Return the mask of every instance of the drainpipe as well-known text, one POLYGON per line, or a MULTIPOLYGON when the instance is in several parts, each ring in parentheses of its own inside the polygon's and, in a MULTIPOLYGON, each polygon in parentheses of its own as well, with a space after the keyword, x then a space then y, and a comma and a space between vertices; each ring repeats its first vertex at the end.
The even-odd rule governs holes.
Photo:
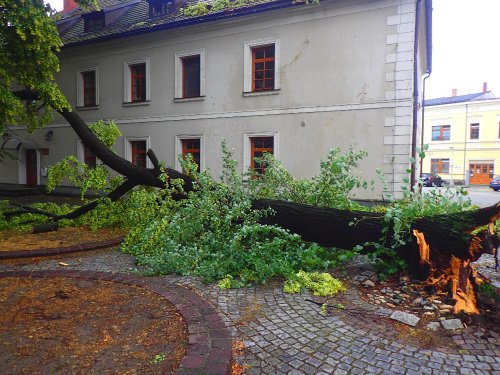
MULTIPOLYGON (((465 106, 466 111, 465 114, 465 122, 464 143, 464 155, 463 159, 464 173, 464 184, 467 188, 469 185, 469 180, 467 174, 468 169, 466 165, 467 142, 468 122, 468 103, 466 103, 465 106)), ((470 175, 470 170, 469 172, 469 177, 470 175)))
MULTIPOLYGON (((413 50, 414 55, 413 74, 413 84, 414 88, 413 93, 413 118, 412 135, 411 158, 416 159, 417 134, 418 126, 418 98, 419 94, 418 89, 419 85, 418 66, 418 57, 420 17, 421 13, 420 9, 421 5, 421 0, 417 0, 416 5, 415 27, 414 38, 414 45, 413 50)), ((411 169, 410 181, 411 185, 411 191, 414 191, 414 187, 416 182, 416 168, 415 164, 412 164, 411 169)))
MULTIPOLYGON (((423 150, 424 146, 424 138, 425 120, 424 116, 425 112, 425 88, 426 80, 430 77, 431 73, 431 69, 427 69, 425 75, 423 79, 422 100, 423 106, 422 104, 421 125, 421 137, 420 150, 423 150)), ((422 178, 423 168, 423 158, 420 158, 420 170, 419 177, 422 178)))

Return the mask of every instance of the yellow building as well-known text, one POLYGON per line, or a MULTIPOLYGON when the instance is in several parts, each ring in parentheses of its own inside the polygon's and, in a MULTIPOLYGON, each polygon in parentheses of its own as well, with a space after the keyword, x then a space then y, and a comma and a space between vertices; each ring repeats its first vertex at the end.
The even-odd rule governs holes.
POLYGON ((425 101, 423 143, 429 145, 422 167, 423 172, 436 172, 441 175, 444 180, 458 184, 487 184, 495 176, 500 176, 500 98, 495 98, 491 92, 484 90, 480 93, 433 99, 425 101))

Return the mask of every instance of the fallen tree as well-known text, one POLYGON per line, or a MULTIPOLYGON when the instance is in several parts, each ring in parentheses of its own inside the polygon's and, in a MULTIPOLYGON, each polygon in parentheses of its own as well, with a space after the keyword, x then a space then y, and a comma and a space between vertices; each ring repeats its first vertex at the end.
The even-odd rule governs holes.
MULTIPOLYGON (((414 277, 436 286, 437 289, 447 291, 451 300, 455 302, 455 311, 478 312, 475 296, 478 281, 470 263, 478 259, 483 253, 496 254, 499 245, 498 236, 493 233, 493 225, 500 216, 500 203, 487 208, 447 215, 429 216, 416 219, 411 226, 411 239, 403 246, 396 248, 398 255, 408 263, 408 271, 414 277), (482 226, 489 226, 489 230, 483 230, 475 234, 471 234, 482 226)), ((383 242, 385 237, 389 240, 393 233, 383 213, 315 207, 306 205, 274 200, 253 200, 253 209, 272 209, 275 214, 261 220, 266 224, 276 225, 300 235, 303 240, 317 243, 322 246, 348 249, 368 243, 383 242)), ((77 113, 63 110, 61 114, 68 122, 85 145, 91 149, 106 165, 126 178, 125 182, 108 194, 108 198, 116 201, 136 186, 141 185, 163 188, 166 184, 160 177, 162 172, 157 158, 152 150, 148 150, 147 154, 153 164, 154 168, 141 168, 120 157, 104 146, 77 113)), ((64 215, 46 214, 54 222, 64 219, 72 219, 82 215, 96 207, 98 202, 94 201, 64 215)), ((193 181, 191 177, 167 168, 164 172, 171 179, 182 179, 186 193, 193 188, 193 181)), ((24 91, 15 94, 30 99, 36 99, 36 93, 24 91)), ((33 210, 27 207, 20 207, 20 212, 27 211, 43 214, 40 210, 33 210)), ((44 230, 40 226, 37 231, 44 230)))
MULTIPOLYGON (((6 58, 2 60, 0 87, 0 131, 4 130, 6 124, 22 124, 33 130, 49 123, 51 109, 57 110, 70 125, 81 140, 104 164, 125 178, 124 183, 108 194, 109 200, 117 200, 139 184, 163 189, 165 183, 161 178, 162 172, 158 160, 150 149, 148 155, 154 168, 141 168, 118 156, 102 143, 77 113, 71 111, 69 104, 57 86, 53 74, 58 68, 57 52, 62 44, 58 35, 54 20, 50 18, 50 7, 44 6, 42 2, 27 2, 20 5, 14 2, 4 2, 0 17, 4 26, 0 32, 6 58), (13 91, 25 86, 27 90, 13 91)), ((498 249, 498 238, 493 232, 493 224, 499 217, 499 204, 485 209, 448 215, 421 217, 411 223, 409 240, 395 250, 407 261, 410 273, 442 289, 448 289, 452 298, 456 300, 455 311, 477 312, 474 298, 475 280, 470 263, 484 253, 495 253, 498 249), (474 233, 478 228, 489 225, 489 229, 474 233)), ((383 214, 370 212, 321 208, 279 201, 254 200, 254 208, 272 208, 276 215, 265 218, 265 222, 275 224, 301 235, 304 240, 316 242, 321 245, 348 248, 368 242, 388 242, 397 232, 391 230, 394 224, 386 221, 383 214)), ((92 202, 68 214, 62 215, 45 214, 54 222, 69 218, 75 218, 95 208, 98 203, 92 202)), ((192 178, 167 168, 164 172, 172 179, 182 178, 186 192, 192 189, 192 178)), ((19 207, 19 212, 30 211, 28 207, 19 207)), ((79 0, 88 5, 92 0, 79 0)))
MULTIPOLYGON (((417 219, 411 226, 412 238, 406 245, 397 249, 398 256, 407 261, 410 275, 448 293, 449 298, 455 302, 454 312, 465 311, 471 313, 478 313, 476 301, 476 288, 480 281, 470 265, 483 254, 497 254, 500 243, 499 237, 494 231, 494 223, 500 219, 500 202, 495 205, 481 209, 447 215, 429 216, 417 219), (479 227, 489 227, 473 234, 479 227)), ((264 201, 254 201, 253 207, 257 209, 272 208, 276 214, 265 219, 265 223, 280 226, 300 235, 305 241, 313 241, 323 246, 344 248, 348 249, 369 242, 376 242, 383 238, 384 221, 383 214, 360 211, 350 211, 313 207, 286 202, 264 201)))

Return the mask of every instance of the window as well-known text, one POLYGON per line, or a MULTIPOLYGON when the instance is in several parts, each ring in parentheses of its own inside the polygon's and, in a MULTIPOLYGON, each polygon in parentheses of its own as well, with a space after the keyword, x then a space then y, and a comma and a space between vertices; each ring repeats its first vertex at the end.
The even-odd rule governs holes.
POLYGON ((204 49, 199 49, 199 50, 176 53, 175 62, 175 102, 203 100, 205 93, 205 54, 204 49))
POLYGON ((98 12, 93 12, 83 15, 84 21, 84 33, 98 31, 104 29, 105 25, 105 16, 104 12, 100 11, 96 11, 98 12))
POLYGON ((274 88, 274 79, 275 49, 274 44, 268 46, 252 48, 252 91, 273 90, 274 88))
POLYGON ((130 141, 131 147, 131 162, 136 165, 142 167, 146 168, 146 141, 144 140, 140 140, 138 141, 130 141))
POLYGON ((85 107, 96 106, 96 75, 94 70, 83 72, 82 71, 83 91, 83 106, 85 107))
POLYGON ((184 158, 189 154, 191 154, 194 160, 198 165, 198 171, 204 171, 204 158, 203 135, 176 135, 175 152, 175 169, 178 171, 183 172, 179 158, 180 154, 184 158))
POLYGON ((271 38, 247 42, 246 41, 244 49, 244 96, 252 96, 262 94, 277 94, 280 88, 279 71, 280 65, 279 40, 271 38))
POLYGON ((149 86, 150 79, 149 66, 149 59, 142 59, 142 60, 131 62, 126 62, 124 68, 124 103, 130 105, 145 105, 149 104, 149 97, 150 93, 149 86))
POLYGON ((175 10, 175 5, 174 1, 170 0, 159 0, 155 1, 150 1, 149 4, 149 11, 150 17, 157 17, 170 14, 174 12, 175 10))
POLYGON ((83 145, 84 163, 90 168, 95 168, 97 163, 96 162, 96 156, 90 148, 86 147, 88 146, 83 145))
POLYGON ((77 140, 76 151, 76 155, 79 162, 86 164, 89 168, 94 168, 99 164, 96 156, 88 147, 84 145, 80 139, 77 140))
POLYGON ((431 159, 431 172, 436 173, 449 173, 449 169, 450 165, 449 163, 450 159, 431 159))
POLYGON ((449 125, 442 125, 438 126, 432 126, 432 141, 439 141, 450 140, 450 132, 451 126, 449 125))
POLYGON ((181 139, 182 149, 182 156, 184 160, 189 153, 192 157, 194 162, 198 165, 198 172, 200 172, 201 160, 201 140, 198 138, 194 138, 190 139, 181 139))
POLYGON ((183 81, 182 88, 183 98, 196 97, 200 97, 200 54, 195 56, 185 57, 181 59, 182 61, 182 75, 183 81))
POLYGON ((479 139, 479 123, 474 123, 470 125, 470 139, 479 139))
POLYGON ((143 62, 139 64, 135 64, 129 66, 131 78, 131 102, 142 102, 146 100, 146 66, 143 62))
POLYGON ((273 154, 274 148, 274 141, 273 137, 251 137, 250 140, 251 147, 250 156, 250 167, 254 173, 260 175, 264 173, 266 166, 264 159, 264 154, 267 153, 273 154))
POLYGON ((98 67, 82 69, 77 72, 77 109, 97 109, 99 104, 98 91, 98 67))

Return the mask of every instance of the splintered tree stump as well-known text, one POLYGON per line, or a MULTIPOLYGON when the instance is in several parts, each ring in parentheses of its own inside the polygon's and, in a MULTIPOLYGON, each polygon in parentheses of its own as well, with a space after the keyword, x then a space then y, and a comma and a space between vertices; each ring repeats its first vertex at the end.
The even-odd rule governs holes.
MULTIPOLYGON (((500 242, 498 236, 494 231, 493 223, 500 218, 500 203, 493 206, 478 210, 453 214, 432 216, 419 219, 412 226, 412 241, 397 250, 398 255, 407 261, 410 275, 442 291, 446 291, 450 301, 455 301, 454 312, 479 313, 476 302, 477 276, 470 264, 485 253, 496 254, 500 242), (470 234, 479 227, 487 225, 490 229, 481 231, 475 235, 470 234)), ((300 235, 305 240, 315 242, 323 246, 349 249, 367 242, 381 241, 384 225, 383 214, 370 212, 352 211, 313 207, 286 202, 267 200, 253 201, 253 208, 258 209, 272 208, 275 214, 262 220, 265 224, 278 225, 300 235)))

